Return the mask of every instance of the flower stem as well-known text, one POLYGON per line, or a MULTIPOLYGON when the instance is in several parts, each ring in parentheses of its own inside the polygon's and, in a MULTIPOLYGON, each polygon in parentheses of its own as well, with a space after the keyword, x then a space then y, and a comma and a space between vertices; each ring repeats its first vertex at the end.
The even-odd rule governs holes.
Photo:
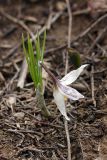
POLYGON ((55 86, 57 82, 57 79, 49 70, 43 63, 40 63, 41 65, 49 75, 52 79, 54 84, 55 86))
POLYGON ((38 89, 37 87, 36 92, 37 103, 41 109, 42 114, 46 117, 50 117, 50 113, 46 107, 46 106, 45 102, 44 97, 39 87, 38 89))

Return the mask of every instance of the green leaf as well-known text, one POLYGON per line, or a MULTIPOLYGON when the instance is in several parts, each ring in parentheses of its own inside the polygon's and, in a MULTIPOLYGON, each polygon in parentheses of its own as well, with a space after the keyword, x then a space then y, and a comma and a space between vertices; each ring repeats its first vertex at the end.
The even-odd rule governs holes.
POLYGON ((40 61, 43 61, 43 56, 45 47, 46 33, 45 31, 44 36, 42 47, 42 50, 41 48, 40 37, 38 33, 37 38, 35 42, 36 53, 36 57, 34 54, 34 51, 31 39, 30 38, 28 34, 27 40, 27 44, 25 46, 25 42, 23 34, 22 36, 22 40, 23 48, 26 59, 28 66, 29 71, 31 75, 31 77, 33 81, 36 88, 38 87, 41 88, 41 93, 42 91, 43 86, 42 83, 42 69, 40 65, 39 64, 40 61))
POLYGON ((44 35, 42 47, 41 56, 41 60, 43 63, 43 59, 45 48, 46 36, 46 31, 45 30, 44 35))
POLYGON ((28 50, 30 62, 29 67, 30 65, 30 71, 32 75, 32 80, 33 78, 34 83, 36 83, 36 73, 34 67, 35 69, 34 58, 34 54, 32 44, 30 40, 30 37, 28 37, 28 50))

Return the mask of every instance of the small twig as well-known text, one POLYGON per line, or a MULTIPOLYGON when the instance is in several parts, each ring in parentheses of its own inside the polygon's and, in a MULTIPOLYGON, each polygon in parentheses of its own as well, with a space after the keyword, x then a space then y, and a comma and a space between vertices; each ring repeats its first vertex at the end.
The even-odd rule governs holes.
MULTIPOLYGON (((71 39, 72 27, 72 14, 69 0, 66 0, 67 7, 68 11, 69 18, 68 33, 68 48, 70 48, 71 39)), ((65 130, 67 139, 68 153, 68 160, 71 160, 71 148, 70 139, 68 126, 68 122, 64 117, 65 130)), ((68 52, 67 50, 66 58, 65 73, 66 74, 67 74, 68 66, 68 52)))
POLYGON ((103 37, 107 30, 107 27, 105 27, 96 38, 89 49, 88 49, 87 53, 88 55, 95 46, 101 39, 103 37))
POLYGON ((25 59, 24 58, 22 65, 20 74, 17 85, 18 88, 23 88, 27 74, 28 65, 27 64, 25 59))
POLYGON ((70 47, 71 38, 72 28, 72 14, 69 0, 66 0, 68 10, 69 18, 68 32, 68 47, 70 47))
POLYGON ((78 10, 73 12, 72 15, 75 16, 84 15, 85 13, 85 15, 90 13, 90 9, 88 8, 80 10, 78 10))
POLYGON ((67 139, 68 151, 68 160, 71 160, 71 148, 70 139, 68 126, 68 122, 64 117, 65 130, 67 139))
POLYGON ((2 9, 0 12, 3 16, 4 16, 9 20, 13 22, 14 22, 14 23, 19 25, 29 33, 32 38, 34 37, 34 36, 33 32, 29 29, 30 28, 26 26, 28 25, 24 25, 26 24, 22 21, 4 12, 3 11, 2 9))
POLYGON ((14 26, 9 29, 8 27, 8 29, 4 34, 3 32, 2 38, 5 38, 10 35, 15 31, 16 31, 18 27, 16 26, 14 26))
POLYGON ((77 37, 73 39, 73 43, 74 42, 83 37, 87 34, 99 23, 106 18, 107 18, 107 12, 106 14, 100 17, 93 23, 84 31, 77 36, 77 37))
POLYGON ((41 121, 37 120, 37 118, 33 115, 23 110, 22 110, 24 113, 28 115, 34 119, 36 120, 33 120, 33 122, 36 126, 36 124, 40 125, 49 126, 55 128, 63 129, 63 127, 58 125, 51 124, 48 122, 41 121))
POLYGON ((94 92, 94 66, 92 64, 91 71, 91 86, 92 94, 92 98, 94 106, 95 108, 96 106, 96 102, 94 92))
POLYGON ((21 142, 17 144, 17 146, 21 146, 24 140, 25 136, 22 132, 21 134, 20 131, 16 129, 3 129, 4 131, 16 134, 20 135, 22 137, 20 141, 21 142))
MULTIPOLYGON (((78 40, 79 39, 83 37, 90 32, 90 30, 94 28, 97 24, 107 17, 107 14, 106 14, 102 16, 96 21, 92 24, 91 23, 91 27, 90 25, 86 30, 81 33, 76 37, 73 39, 72 38, 71 44, 78 40)), ((10 56, 18 50, 18 48, 20 48, 22 43, 19 42, 16 46, 15 44, 15 47, 12 48, 5 57, 4 59, 8 59, 10 57, 12 57, 10 56)), ((57 13, 56 14, 52 19, 52 24, 62 15, 63 11, 57 13)), ((63 48, 67 46, 67 44, 65 44, 59 47, 61 48, 59 49, 63 48)), ((56 48, 55 52, 57 50, 56 48)), ((46 31, 46 28, 45 29, 46 31)))
POLYGON ((5 91, 9 89, 9 87, 13 84, 14 80, 18 77, 19 72, 17 71, 10 81, 8 82, 10 83, 7 83, 3 90, 0 92, 0 97, 2 97, 2 96, 5 92, 5 91))
POLYGON ((101 116, 107 115, 107 113, 106 109, 104 110, 96 110, 95 113, 97 115, 103 115, 101 116))
MULTIPOLYGON (((38 151, 38 153, 41 152, 39 153, 45 152, 43 150, 31 147, 24 147, 18 151, 16 155, 17 155, 18 158, 21 154, 22 155, 23 152, 26 153, 26 151, 35 152, 35 156, 38 151)), ((38 159, 38 158, 37 157, 37 159, 38 159)))
POLYGON ((78 136, 79 143, 81 148, 82 156, 83 160, 86 159, 84 157, 84 153, 81 141, 80 137, 78 136))
POLYGON ((20 46, 21 48, 21 43, 20 42, 16 44, 15 47, 14 47, 11 49, 9 51, 6 55, 7 56, 3 56, 2 59, 6 61, 6 60, 10 58, 12 54, 16 53, 14 52, 18 53, 15 51, 17 51, 20 46))
POLYGON ((59 50, 61 50, 65 48, 67 44, 63 44, 63 45, 53 48, 51 48, 45 51, 44 56, 49 53, 54 52, 54 53, 59 50))
MULTIPOLYGON (((72 27, 72 12, 71 11, 70 4, 69 0, 66 0, 67 7, 68 11, 69 19, 68 32, 68 48, 70 48, 71 39, 72 27)), ((66 54, 66 59, 65 70, 65 74, 67 74, 68 66, 68 50, 66 54)))
POLYGON ((58 149, 57 152, 57 153, 61 160, 67 160, 63 157, 62 153, 62 151, 61 153, 58 149))
MULTIPOLYGON (((102 53, 106 53, 105 49, 101 47, 98 43, 94 44, 100 49, 102 53)), ((88 34, 88 36, 90 39, 90 41, 91 39, 93 43, 94 41, 94 39, 91 34, 88 34)))
POLYGON ((51 12, 48 18, 47 25, 47 26, 48 31, 51 27, 51 22, 53 14, 53 12, 51 12))
MULTIPOLYGON (((98 19, 87 28, 86 27, 85 31, 82 32, 77 36, 73 39, 71 40, 70 44, 71 44, 78 40, 86 35, 99 23, 106 18, 107 18, 107 14, 104 15, 100 17, 98 18, 100 19, 98 19)), ((45 52, 47 53, 52 52, 58 51, 57 50, 65 48, 67 45, 68 44, 63 44, 63 45, 57 48, 48 49, 50 50, 45 52)), ((72 13, 73 16, 73 13, 75 17, 75 13, 76 12, 72 13)), ((101 49, 100 45, 99 48, 101 49)), ((97 46, 99 45, 97 44, 96 44, 97 46)), ((92 38, 91 37, 91 39, 92 39, 92 38)))

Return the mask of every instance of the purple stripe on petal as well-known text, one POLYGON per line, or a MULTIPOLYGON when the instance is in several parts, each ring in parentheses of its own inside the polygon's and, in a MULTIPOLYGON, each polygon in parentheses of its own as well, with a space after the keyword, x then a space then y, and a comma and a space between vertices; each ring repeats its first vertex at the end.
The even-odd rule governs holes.
POLYGON ((59 89, 62 94, 72 100, 78 100, 82 98, 84 98, 84 96, 75 89, 71 87, 63 85, 62 82, 61 84, 59 80, 57 84, 59 89))

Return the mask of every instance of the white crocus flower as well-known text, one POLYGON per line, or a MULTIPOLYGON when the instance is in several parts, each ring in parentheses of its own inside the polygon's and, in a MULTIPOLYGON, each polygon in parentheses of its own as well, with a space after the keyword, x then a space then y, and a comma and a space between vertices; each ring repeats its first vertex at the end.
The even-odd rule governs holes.
POLYGON ((82 98, 84 98, 84 96, 75 89, 71 87, 67 86, 69 85, 75 81, 79 76, 85 67, 89 65, 87 64, 83 65, 77 69, 72 71, 66 75, 60 80, 55 77, 48 69, 45 65, 41 63, 42 67, 46 70, 51 77, 53 81, 54 85, 53 95, 54 97, 55 102, 59 110, 64 117, 68 120, 70 120, 68 116, 67 117, 65 102, 65 97, 66 97, 72 100, 78 100, 82 98))
POLYGON ((55 87, 54 88, 53 94, 55 102, 62 115, 68 120, 70 120, 68 116, 67 115, 66 111, 65 100, 64 101, 65 97, 66 97, 72 100, 78 100, 82 98, 84 98, 84 96, 75 89, 71 87, 67 86, 68 85, 69 85, 75 81, 79 76, 83 70, 88 64, 84 64, 86 65, 83 65, 76 70, 74 70, 69 73, 60 80, 57 79, 57 82, 55 87))

